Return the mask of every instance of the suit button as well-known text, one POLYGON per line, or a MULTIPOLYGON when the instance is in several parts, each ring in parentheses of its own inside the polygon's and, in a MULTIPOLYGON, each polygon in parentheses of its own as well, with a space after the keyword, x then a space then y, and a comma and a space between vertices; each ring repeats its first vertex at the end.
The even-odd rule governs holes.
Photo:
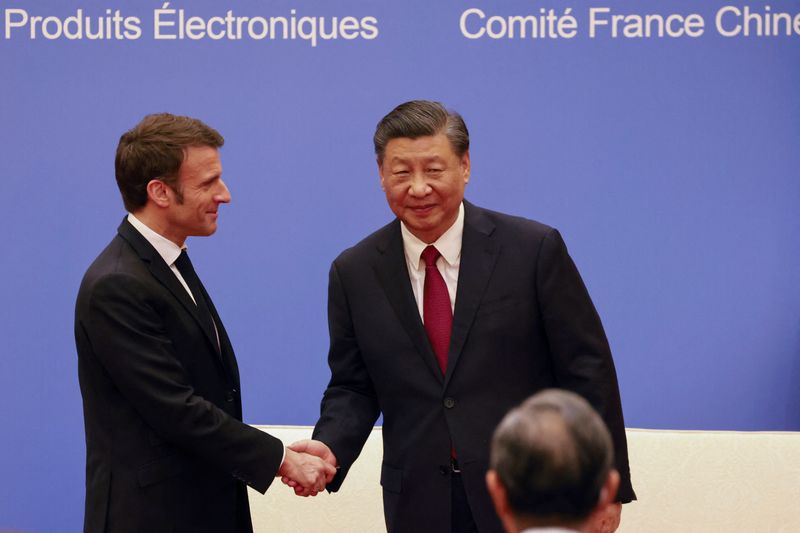
POLYGON ((229 392, 226 396, 225 400, 230 403, 234 401, 234 393, 235 391, 231 392, 229 392))
POLYGON ((443 404, 445 408, 450 409, 451 409, 455 406, 456 402, 454 398, 450 397, 446 397, 444 400, 443 404))
POLYGON ((441 465, 439 467, 439 473, 444 476, 448 474, 449 469, 445 466, 441 465))

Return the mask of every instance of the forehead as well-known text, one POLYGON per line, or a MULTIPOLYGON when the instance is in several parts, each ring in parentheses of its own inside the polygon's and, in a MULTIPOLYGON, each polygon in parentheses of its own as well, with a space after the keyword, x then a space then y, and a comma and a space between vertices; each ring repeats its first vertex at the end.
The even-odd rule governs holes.
POLYGON ((185 155, 179 171, 181 176, 186 176, 212 174, 216 174, 221 173, 222 168, 218 150, 217 148, 208 146, 190 146, 185 149, 185 155))
POLYGON ((456 156, 449 140, 443 132, 432 136, 424 136, 416 138, 408 138, 404 137, 392 139, 387 143, 384 154, 384 160, 388 162, 415 159, 451 158, 456 156))

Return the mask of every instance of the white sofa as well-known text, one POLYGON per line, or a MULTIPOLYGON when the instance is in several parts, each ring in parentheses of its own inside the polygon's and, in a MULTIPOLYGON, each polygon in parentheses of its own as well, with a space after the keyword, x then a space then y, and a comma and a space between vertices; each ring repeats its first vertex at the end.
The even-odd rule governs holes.
MULTIPOLYGON (((800 432, 736 432, 627 429, 633 483, 639 500, 623 507, 621 533, 699 532, 800 532, 800 432)), ((386 532, 382 514, 382 496, 379 480, 382 446, 380 428, 375 428, 339 492, 332 494, 324 493, 312 498, 298 498, 277 479, 264 496, 251 490, 251 507, 255 532, 374 533, 386 532)), ((256 426, 288 443, 311 436, 311 428, 302 426, 256 426)))

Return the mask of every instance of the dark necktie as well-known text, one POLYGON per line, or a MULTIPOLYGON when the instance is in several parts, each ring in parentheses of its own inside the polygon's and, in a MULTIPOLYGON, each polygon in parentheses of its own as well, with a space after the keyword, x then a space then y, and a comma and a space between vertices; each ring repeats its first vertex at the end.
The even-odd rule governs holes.
POLYGON ((204 291, 201 283, 194 269, 190 259, 184 248, 175 263, 181 275, 188 286, 194 298, 197 307, 198 315, 204 327, 210 334, 213 339, 217 339, 217 347, 219 350, 218 340, 216 330, 208 304, 204 296, 204 291))
POLYGON ((423 305, 423 319, 426 332, 443 374, 446 373, 453 315, 447 286, 441 274, 436 266, 436 262, 441 254, 434 246, 428 246, 422 253, 422 258, 425 262, 426 271, 424 284, 423 305))

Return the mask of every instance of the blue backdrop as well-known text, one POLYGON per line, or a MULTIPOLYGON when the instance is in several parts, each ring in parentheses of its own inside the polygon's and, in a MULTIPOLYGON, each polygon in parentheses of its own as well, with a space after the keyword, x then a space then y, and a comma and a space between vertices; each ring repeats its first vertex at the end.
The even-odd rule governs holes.
POLYGON ((162 2, 20 1, 4 3, 0 25, 0 189, 5 202, 0 294, 0 423, 0 526, 33 531, 78 531, 82 524, 84 443, 72 325, 74 300, 83 271, 112 236, 124 213, 113 178, 113 155, 119 136, 148 113, 164 111, 201 117, 226 137, 221 159, 234 202, 222 208, 216 236, 188 241, 194 261, 231 334, 241 369, 246 421, 253 423, 314 424, 327 377, 326 283, 329 264, 338 253, 392 218, 380 189, 371 143, 375 123, 398 103, 415 98, 437 99, 462 113, 471 131, 473 172, 466 197, 479 205, 540 220, 560 228, 605 324, 618 370, 628 427, 751 430, 800 430, 800 178, 800 1, 734 3, 681 1, 534 2, 530 1, 213 0, 162 2))

